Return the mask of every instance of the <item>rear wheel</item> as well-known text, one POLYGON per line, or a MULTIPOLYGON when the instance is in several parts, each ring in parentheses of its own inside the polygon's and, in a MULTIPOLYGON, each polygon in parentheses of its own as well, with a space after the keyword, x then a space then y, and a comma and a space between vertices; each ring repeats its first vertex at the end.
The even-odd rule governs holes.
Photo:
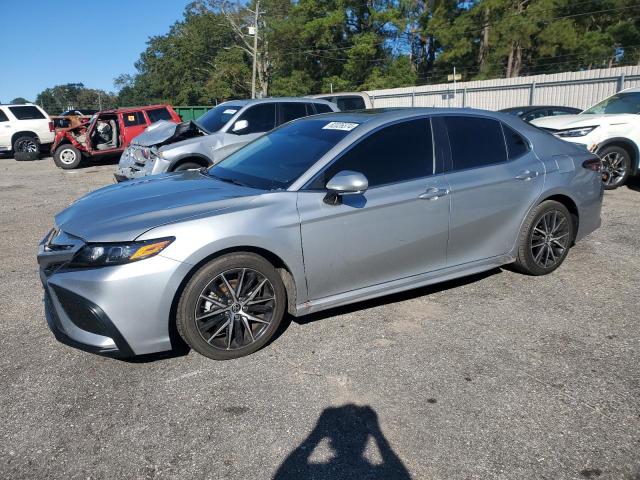
POLYGON ((276 333, 284 314, 286 302, 286 292, 283 282, 274 267, 262 257, 249 253, 233 253, 213 260, 198 270, 184 289, 178 304, 176 322, 178 331, 187 344, 202 355, 218 360, 232 359, 247 355, 256 351, 266 344, 276 333))
POLYGON ((610 146, 605 148, 598 152, 601 159, 602 165, 602 179, 605 189, 610 190, 615 189, 624 184, 629 175, 631 163, 630 155, 624 148, 617 146, 610 146))
POLYGON ((16 138, 13 144, 14 159, 18 161, 29 161, 38 159, 40 154, 40 144, 38 138, 30 135, 27 135, 16 138))
POLYGON ((567 255, 574 237, 574 225, 569 211, 564 205, 556 201, 548 200, 538 205, 528 216, 524 223, 519 237, 518 254, 515 267, 522 272, 532 275, 544 275, 552 272, 562 264, 567 255))
POLYGON ((82 160, 82 154, 77 148, 70 144, 64 144, 57 148, 54 154, 54 161, 57 166, 63 169, 73 169, 77 168, 80 164, 82 160))

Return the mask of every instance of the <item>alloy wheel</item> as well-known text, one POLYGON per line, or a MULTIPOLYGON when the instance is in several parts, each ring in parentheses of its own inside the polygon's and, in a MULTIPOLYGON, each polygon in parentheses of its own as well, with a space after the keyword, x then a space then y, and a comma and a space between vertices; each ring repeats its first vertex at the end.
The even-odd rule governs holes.
POLYGON ((19 140, 16 145, 15 150, 19 152, 34 153, 38 151, 38 147, 34 139, 26 138, 25 139, 19 140))
POLYGON ((194 318, 197 329, 201 337, 212 347, 221 350, 235 350, 246 347, 254 343, 265 333, 274 317, 276 299, 274 287, 266 277, 257 271, 247 268, 238 268, 222 272, 209 282, 201 292, 195 307, 194 318))
POLYGON ((76 158, 76 154, 73 150, 69 149, 65 149, 60 153, 59 157, 61 162, 65 164, 71 164, 75 162, 76 158))
POLYGON ((539 220, 534 228, 531 236, 530 247, 531 253, 534 260, 537 265, 545 269, 551 268, 561 262, 570 244, 570 219, 561 210, 551 210, 546 212, 539 220))
POLYGON ((601 158, 602 166, 602 179, 606 186, 614 186, 620 184, 626 176, 627 164, 624 154, 616 151, 613 151, 608 153, 601 158))

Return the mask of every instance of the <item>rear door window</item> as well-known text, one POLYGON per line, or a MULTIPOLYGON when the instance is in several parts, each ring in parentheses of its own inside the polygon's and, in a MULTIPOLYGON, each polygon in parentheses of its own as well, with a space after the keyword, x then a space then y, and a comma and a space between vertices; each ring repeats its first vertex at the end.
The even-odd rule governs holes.
POLYGON ((366 107, 365 103, 363 98, 358 96, 346 96, 344 97, 336 97, 336 102, 338 107, 341 111, 358 110, 365 109, 366 107))
POLYGON ((451 151, 452 159, 452 167, 454 171, 480 167, 487 165, 508 161, 505 141, 500 122, 488 118, 465 116, 447 116, 445 118, 451 151))
POLYGON ((272 103, 268 103, 258 104, 250 107, 242 114, 238 120, 247 120, 249 124, 247 128, 234 133, 241 135, 266 132, 271 130, 275 127, 276 121, 276 102, 272 103))
POLYGON ((279 104, 280 106, 280 123, 285 123, 292 120, 299 118, 304 117, 308 115, 307 111, 307 107, 305 103, 297 102, 283 102, 279 104))
POLYGON ((125 127, 133 126, 138 125, 145 125, 146 123, 145 117, 141 111, 131 112, 123 113, 123 119, 125 127))
POLYGON ((502 124, 505 139, 507 147, 507 151, 509 160, 517 158, 523 155, 529 151, 529 145, 527 141, 517 132, 511 128, 504 124, 502 124))
POLYGON ((44 119, 46 118, 42 112, 38 108, 34 106, 15 106, 11 107, 7 107, 18 120, 25 120, 44 119))
POLYGON ((0 109, 0 122, 4 122, 8 121, 8 118, 2 109, 0 109))
POLYGON ((319 103, 315 103, 312 105, 314 105, 316 113, 320 114, 321 113, 328 113, 333 111, 330 107, 329 105, 319 103))
POLYGON ((385 127, 375 132, 361 140, 314 179, 311 185, 311 189, 324 189, 328 181, 336 174, 345 169, 362 173, 367 177, 370 187, 374 187, 404 181, 408 181, 428 176, 433 173, 433 153, 431 128, 429 119, 425 118, 403 122, 385 127))
POLYGON ((158 108, 156 109, 147 110, 147 114, 151 123, 153 123, 162 120, 173 120, 169 112, 166 108, 158 108))

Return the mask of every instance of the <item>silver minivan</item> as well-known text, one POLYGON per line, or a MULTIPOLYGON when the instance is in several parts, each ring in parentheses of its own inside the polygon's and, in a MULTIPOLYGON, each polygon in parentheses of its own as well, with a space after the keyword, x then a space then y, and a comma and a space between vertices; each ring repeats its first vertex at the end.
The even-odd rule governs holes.
POLYGON ((122 154, 115 176, 117 182, 161 173, 194 169, 211 166, 239 148, 279 125, 295 119, 317 114, 333 112, 339 110, 335 104, 324 100, 297 98, 268 98, 270 99, 234 100, 222 103, 195 120, 178 124, 166 121, 154 123, 132 141, 130 145, 122 154))

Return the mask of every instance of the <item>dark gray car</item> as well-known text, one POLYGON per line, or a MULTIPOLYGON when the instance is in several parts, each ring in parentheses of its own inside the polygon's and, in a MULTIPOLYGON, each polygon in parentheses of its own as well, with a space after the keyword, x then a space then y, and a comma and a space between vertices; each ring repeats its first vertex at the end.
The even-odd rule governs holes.
POLYGON ((582 148, 563 141, 512 116, 473 110, 403 109, 326 114, 293 121, 255 140, 209 169, 166 174, 105 187, 83 197, 55 217, 55 227, 42 241, 38 256, 49 324, 60 340, 85 349, 115 355, 146 354, 172 348, 171 331, 177 330, 188 345, 212 359, 229 359, 253 353, 272 339, 286 311, 296 316, 464 276, 508 264, 530 275, 546 275, 562 265, 572 244, 599 227, 603 191, 599 159, 582 148))

